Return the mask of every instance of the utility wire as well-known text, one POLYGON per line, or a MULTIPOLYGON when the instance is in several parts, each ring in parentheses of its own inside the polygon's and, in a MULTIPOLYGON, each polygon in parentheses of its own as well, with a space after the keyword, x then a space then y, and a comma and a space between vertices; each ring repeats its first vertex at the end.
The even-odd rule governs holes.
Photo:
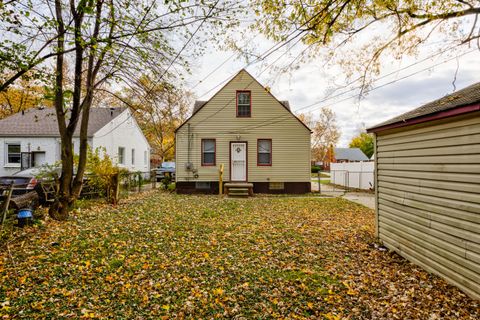
MULTIPOLYGON (((457 59, 462 56, 466 55, 475 51, 478 49, 473 49, 475 50, 468 51, 460 55, 447 59, 423 69, 417 71, 402 77, 377 86, 370 89, 365 90, 364 93, 369 93, 371 92, 400 81, 411 77, 435 67, 443 64, 452 60, 457 59)), ((281 118, 285 118, 285 116, 280 116, 269 120, 268 119, 268 123, 248 127, 244 127, 243 130, 250 130, 254 129, 268 125, 273 123, 270 121, 281 118)), ((307 106, 305 106, 296 110, 297 111, 311 107, 319 104, 330 99, 323 99, 313 103, 307 106)), ((349 100, 358 96, 359 95, 355 94, 330 104, 333 105, 349 100)), ((342 95, 346 93, 354 91, 359 88, 355 88, 353 89, 342 93, 342 95)), ((282 119, 281 121, 272 122, 277 123, 282 121, 286 119, 282 119)), ((385 77, 382 77, 374 81, 376 81, 385 77)), ((287 115, 288 118, 291 115, 287 115)), ((405 68, 412 67, 408 66, 405 68)))
MULTIPOLYGON (((403 80, 411 77, 435 67, 443 64, 450 61, 471 53, 477 51, 477 49, 471 50, 451 58, 446 59, 440 62, 417 71, 402 77, 377 86, 370 89, 364 91, 363 93, 368 93, 403 80)), ((287 114, 263 122, 257 125, 251 126, 247 126, 240 128, 234 130, 236 131, 246 131, 287 120, 291 117, 291 114, 287 114)), ((402 68, 378 78, 373 81, 375 82, 385 78, 389 76, 412 67, 422 62, 438 55, 447 51, 454 49, 456 47, 452 47, 442 51, 402 68)), ((310 108, 317 105, 321 103, 343 95, 356 90, 361 87, 356 87, 351 89, 334 96, 322 99, 306 106, 300 108, 295 111, 297 111, 310 108)), ((355 94, 330 104, 334 105, 348 100, 358 96, 357 94, 355 94)), ((356 82, 360 79, 353 81, 352 83, 356 82)), ((230 132, 222 132, 227 134, 230 132)))

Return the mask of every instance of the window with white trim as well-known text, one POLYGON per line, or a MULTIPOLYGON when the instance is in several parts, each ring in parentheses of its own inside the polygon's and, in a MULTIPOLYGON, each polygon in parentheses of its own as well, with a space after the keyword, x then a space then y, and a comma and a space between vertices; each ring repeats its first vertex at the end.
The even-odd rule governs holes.
POLYGON ((6 164, 20 164, 21 162, 21 144, 19 143, 6 143, 5 165, 6 164))
POLYGON ((135 150, 133 147, 131 150, 131 164, 134 165, 135 163, 135 150))
POLYGON ((147 165, 148 163, 148 151, 145 150, 144 153, 144 165, 147 165))

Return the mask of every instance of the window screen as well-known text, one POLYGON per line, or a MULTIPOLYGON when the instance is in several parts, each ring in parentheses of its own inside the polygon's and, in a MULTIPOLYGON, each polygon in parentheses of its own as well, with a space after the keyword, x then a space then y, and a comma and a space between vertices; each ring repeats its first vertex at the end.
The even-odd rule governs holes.
POLYGON ((202 139, 202 165, 215 165, 215 154, 216 148, 214 139, 202 139))
POLYGON ((272 141, 267 139, 259 139, 258 142, 258 165, 271 165, 272 163, 272 141))
POLYGON ((242 92, 237 92, 237 117, 250 117, 251 115, 251 92, 247 91, 240 91, 242 92))

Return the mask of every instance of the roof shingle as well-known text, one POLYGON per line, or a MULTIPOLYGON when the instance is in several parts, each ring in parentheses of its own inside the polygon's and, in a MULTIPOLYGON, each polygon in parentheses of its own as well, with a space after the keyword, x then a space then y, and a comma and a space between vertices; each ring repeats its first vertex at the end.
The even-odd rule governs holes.
MULTIPOLYGON (((4 119, 0 120, 0 136, 59 136, 59 132, 55 109, 51 108, 35 109, 27 109, 23 114, 19 112, 4 119)), ((127 108, 91 108, 90 111, 88 133, 86 134, 90 137, 127 108)), ((80 128, 81 116, 80 118, 74 136, 79 136, 80 132, 80 128)))
POLYGON ((334 153, 336 161, 337 160, 360 161, 367 161, 370 159, 358 148, 334 148, 334 153))

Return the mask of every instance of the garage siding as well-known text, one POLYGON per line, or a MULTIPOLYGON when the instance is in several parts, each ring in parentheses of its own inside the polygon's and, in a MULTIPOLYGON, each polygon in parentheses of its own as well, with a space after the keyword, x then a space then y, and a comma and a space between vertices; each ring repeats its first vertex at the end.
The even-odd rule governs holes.
POLYGON ((466 116, 377 133, 376 140, 377 202, 377 225, 379 238, 388 247, 413 262, 433 273, 438 274, 476 299, 480 299, 480 113, 476 112, 466 116))

